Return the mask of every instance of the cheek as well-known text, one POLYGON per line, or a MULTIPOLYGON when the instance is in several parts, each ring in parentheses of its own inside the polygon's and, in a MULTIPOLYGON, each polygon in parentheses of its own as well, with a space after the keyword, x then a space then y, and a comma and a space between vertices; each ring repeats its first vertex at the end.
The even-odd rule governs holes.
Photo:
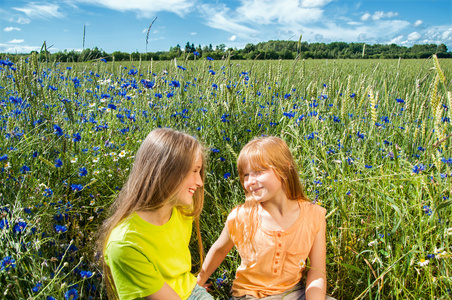
POLYGON ((244 181, 243 185, 246 191, 247 190, 248 192, 249 188, 249 183, 246 181, 244 181))

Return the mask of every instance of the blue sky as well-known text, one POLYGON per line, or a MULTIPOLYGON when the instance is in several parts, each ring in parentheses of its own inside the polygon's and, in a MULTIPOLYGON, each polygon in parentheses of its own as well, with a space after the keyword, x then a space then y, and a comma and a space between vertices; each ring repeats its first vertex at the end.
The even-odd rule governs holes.
POLYGON ((256 43, 271 40, 298 40, 302 34, 302 41, 331 43, 335 41, 354 42, 364 42, 368 44, 395 44, 407 46, 430 43, 438 44, 443 43, 452 51, 452 0, 363 0, 359 1, 345 0, 219 0, 215 1, 201 0, 70 0, 50 1, 0 0, 0 53, 28 53, 33 50, 39 51, 45 40, 50 52, 77 50, 83 49, 83 30, 85 26, 85 48, 97 47, 109 53, 114 51, 133 52, 145 52, 147 30, 153 19, 157 18, 150 31, 147 50, 152 52, 165 51, 178 44, 183 48, 187 42, 202 46, 210 44, 215 45, 225 44, 227 48, 242 48, 248 43, 256 43))

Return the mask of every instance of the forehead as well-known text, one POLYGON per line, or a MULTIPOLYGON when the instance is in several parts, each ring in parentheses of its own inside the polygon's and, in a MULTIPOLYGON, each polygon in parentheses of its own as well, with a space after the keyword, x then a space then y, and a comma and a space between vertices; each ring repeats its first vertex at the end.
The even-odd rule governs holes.
POLYGON ((261 171, 269 168, 268 163, 267 163, 263 161, 249 160, 243 166, 243 172, 246 173, 253 171, 261 171))
POLYGON ((202 167, 203 163, 203 157, 201 153, 199 152, 195 154, 194 157, 193 165, 196 167, 202 167))

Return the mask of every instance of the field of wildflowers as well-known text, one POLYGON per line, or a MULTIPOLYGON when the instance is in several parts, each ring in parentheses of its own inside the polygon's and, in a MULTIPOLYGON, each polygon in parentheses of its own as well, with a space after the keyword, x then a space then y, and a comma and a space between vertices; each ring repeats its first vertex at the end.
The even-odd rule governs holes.
MULTIPOLYGON (((242 146, 253 137, 264 134, 280 136, 288 142, 300 167, 301 177, 309 198, 327 209, 327 245, 328 293, 339 299, 448 299, 452 292, 451 244, 452 240, 452 156, 451 151, 452 61, 433 58, 426 60, 312 60, 232 62, 228 60, 199 59, 194 61, 140 62, 109 62, 98 60, 85 63, 44 63, 32 56, 13 64, 8 58, 0 59, 0 299, 106 299, 94 246, 97 227, 106 216, 107 209, 125 180, 141 141, 151 129, 159 126, 176 128, 197 136, 209 151, 205 206, 201 220, 204 245, 207 250, 219 235, 228 212, 244 200, 235 166, 236 157, 242 146)), ((227 299, 238 261, 236 252, 231 252, 212 278, 217 299, 227 299)))

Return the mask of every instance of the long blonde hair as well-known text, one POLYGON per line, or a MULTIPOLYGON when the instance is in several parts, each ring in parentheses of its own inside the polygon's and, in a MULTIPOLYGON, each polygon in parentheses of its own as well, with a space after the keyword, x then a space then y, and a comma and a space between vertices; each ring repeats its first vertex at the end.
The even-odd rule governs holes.
POLYGON ((309 201, 303 190, 300 180, 297 166, 289 148, 285 141, 280 138, 272 136, 254 138, 243 147, 238 157, 237 164, 238 172, 240 181, 245 192, 246 199, 245 203, 237 207, 237 212, 243 208, 246 217, 242 219, 246 221, 246 229, 243 235, 243 245, 251 250, 251 254, 259 250, 254 248, 253 238, 259 225, 257 213, 258 204, 244 186, 244 173, 247 166, 256 171, 269 169, 273 170, 277 177, 281 181, 285 194, 289 200, 300 201, 298 200, 309 201))
MULTIPOLYGON (((201 155, 202 159, 202 166, 200 173, 203 183, 205 178, 205 153, 203 145, 190 135, 167 128, 159 128, 151 131, 142 143, 136 154, 135 160, 127 181, 110 208, 110 217, 104 221, 99 232, 98 245, 98 253, 102 255, 101 259, 108 295, 112 298, 116 298, 115 286, 110 270, 103 257, 104 252, 111 232, 116 225, 136 211, 156 210, 167 204, 174 203, 183 181, 192 169, 195 160, 201 155)), ((185 215, 194 217, 196 227, 201 266, 204 255, 199 226, 199 216, 202 210, 204 199, 204 187, 197 188, 193 196, 193 204, 191 208, 179 207, 180 211, 185 215)))

